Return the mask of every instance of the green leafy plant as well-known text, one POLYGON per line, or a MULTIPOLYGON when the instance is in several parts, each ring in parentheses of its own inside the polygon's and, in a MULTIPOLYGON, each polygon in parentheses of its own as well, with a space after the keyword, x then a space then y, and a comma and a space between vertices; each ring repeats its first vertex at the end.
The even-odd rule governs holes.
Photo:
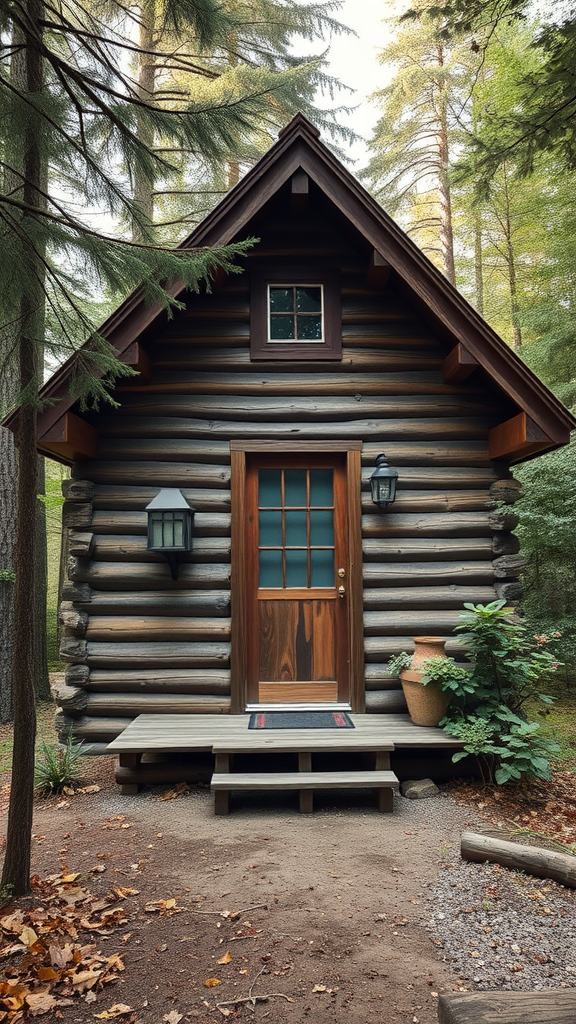
POLYGON ((35 788, 46 795, 53 793, 61 792, 64 788, 72 786, 81 777, 80 759, 83 755, 83 744, 75 741, 71 731, 64 745, 56 744, 48 744, 42 739, 37 757, 35 767, 35 788))
POLYGON ((5 582, 14 582, 16 579, 16 575, 14 570, 10 568, 0 570, 0 581, 5 582))
MULTIPOLYGON (((446 656, 434 656, 423 660, 421 682, 424 686, 430 683, 438 684, 443 692, 449 692, 458 696, 473 692, 470 682, 470 672, 457 664, 453 658, 446 656)), ((411 668, 413 655, 403 652, 390 658, 388 667, 392 675, 399 675, 402 670, 411 668)))
POLYGON ((496 601, 486 605, 466 605, 461 624, 455 628, 464 634, 463 639, 474 661, 474 667, 467 680, 457 691, 442 724, 446 732, 463 741, 463 750, 452 755, 455 763, 471 753, 476 757, 483 781, 501 784, 524 777, 550 779, 549 756, 559 749, 557 744, 539 734, 540 723, 527 721, 525 710, 526 703, 536 699, 546 707, 553 703, 553 697, 540 692, 541 683, 551 676, 559 664, 546 647, 552 637, 542 634, 530 635, 524 624, 506 608, 504 601, 496 601))

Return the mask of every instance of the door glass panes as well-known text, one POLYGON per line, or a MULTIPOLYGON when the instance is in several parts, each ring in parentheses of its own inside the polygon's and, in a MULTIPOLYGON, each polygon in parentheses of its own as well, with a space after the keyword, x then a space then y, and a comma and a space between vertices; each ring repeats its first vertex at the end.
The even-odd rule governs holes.
POLYGON ((292 588, 335 587, 334 516, 334 471, 330 469, 259 469, 258 497, 259 539, 259 587, 264 588, 292 588))
POLYGON ((321 285, 268 286, 269 340, 273 342, 291 341, 323 342, 323 289, 321 285))

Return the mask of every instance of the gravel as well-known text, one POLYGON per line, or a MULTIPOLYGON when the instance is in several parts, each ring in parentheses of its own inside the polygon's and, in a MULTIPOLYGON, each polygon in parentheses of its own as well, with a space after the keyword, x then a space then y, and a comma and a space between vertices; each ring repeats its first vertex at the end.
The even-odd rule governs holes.
POLYGON ((428 928, 441 956, 460 976, 466 987, 478 989, 534 990, 563 987, 576 987, 576 893, 550 880, 536 878, 495 865, 458 862, 446 864, 437 881, 429 890, 431 910, 428 928))

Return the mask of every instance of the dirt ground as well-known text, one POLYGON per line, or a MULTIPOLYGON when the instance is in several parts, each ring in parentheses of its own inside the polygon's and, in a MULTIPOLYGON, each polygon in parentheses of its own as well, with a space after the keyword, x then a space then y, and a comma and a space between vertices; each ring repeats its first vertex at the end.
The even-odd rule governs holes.
POLYGON ((111 758, 94 762, 88 783, 99 783, 100 791, 37 800, 34 826, 33 870, 40 876, 81 872, 74 883, 103 899, 119 889, 133 891, 113 903, 122 911, 115 927, 87 936, 106 957, 121 953, 125 969, 86 1003, 85 993, 54 1012, 66 1022, 87 1022, 116 1004, 124 1004, 123 1021, 178 1024, 180 1019, 207 1024, 229 1018, 291 1024, 314 1020, 318 1024, 344 1020, 359 1024, 430 1024, 437 1020, 437 994, 465 985, 446 965, 426 925, 430 910, 428 892, 448 852, 458 847, 460 830, 476 820, 470 806, 459 806, 447 795, 417 802, 399 798, 393 815, 378 815, 369 795, 319 795, 317 811, 309 817, 297 814, 294 794, 283 795, 280 807, 248 793, 241 797, 228 818, 214 818, 209 790, 196 787, 174 799, 164 799, 166 786, 122 798, 116 791, 111 758), (254 1005, 232 999, 277 994, 254 1005))

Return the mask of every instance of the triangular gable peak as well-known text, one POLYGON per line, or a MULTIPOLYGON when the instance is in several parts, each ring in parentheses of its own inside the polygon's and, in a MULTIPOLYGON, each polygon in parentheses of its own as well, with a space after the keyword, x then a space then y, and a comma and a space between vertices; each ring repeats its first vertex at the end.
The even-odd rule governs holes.
MULTIPOLYGON (((447 383, 458 383, 480 368, 491 385, 516 412, 490 431, 490 457, 515 463, 566 444, 576 420, 446 279, 321 141, 317 130, 301 113, 294 117, 265 156, 242 179, 182 244, 183 248, 224 245, 245 236, 253 219, 289 181, 295 201, 308 191, 308 181, 313 182, 353 232, 360 236, 368 250, 367 271, 376 285, 385 285, 392 275, 419 314, 446 344, 447 353, 442 372, 447 383)), ((40 451, 64 462, 96 455, 98 438, 95 429, 71 411, 75 401, 68 393, 71 359, 45 385, 40 395, 53 403, 39 417, 38 444, 40 451)), ((101 328, 122 360, 146 375, 146 357, 138 341, 167 315, 159 306, 146 307, 141 292, 136 290, 115 312, 101 328)), ((168 289, 173 296, 179 296, 185 287, 177 280, 168 289)), ((17 412, 5 421, 12 430, 17 428, 17 412)))

